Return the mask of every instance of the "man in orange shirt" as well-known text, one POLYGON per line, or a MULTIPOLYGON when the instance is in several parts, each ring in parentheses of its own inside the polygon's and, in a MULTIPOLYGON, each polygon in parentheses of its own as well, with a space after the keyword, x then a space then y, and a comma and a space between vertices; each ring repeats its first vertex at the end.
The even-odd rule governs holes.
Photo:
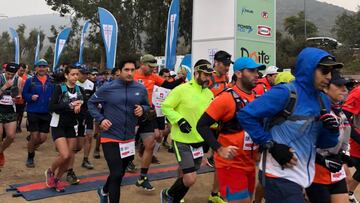
POLYGON ((278 75, 278 68, 275 66, 270 66, 266 68, 264 77, 258 80, 258 84, 254 89, 255 93, 260 96, 271 89, 271 88, 275 83, 276 76, 278 75))
POLYGON ((140 58, 140 67, 135 72, 134 76, 134 80, 144 85, 146 89, 148 94, 148 98, 151 110, 144 115, 139 120, 139 125, 138 134, 142 140, 144 147, 144 151, 142 156, 140 176, 137 182, 136 181, 136 186, 140 187, 147 191, 151 191, 155 189, 150 183, 147 177, 147 173, 152 160, 152 157, 155 144, 155 139, 161 140, 161 136, 158 129, 156 119, 156 113, 153 107, 152 101, 152 97, 154 86, 165 87, 163 88, 172 89, 181 84, 185 81, 186 75, 181 75, 180 73, 180 78, 171 82, 168 81, 153 72, 154 68, 158 66, 157 61, 153 55, 147 54, 140 58))
MULTIPOLYGON (((21 97, 20 97, 15 100, 15 101, 17 117, 17 126, 16 131, 17 133, 21 133, 22 132, 21 127, 22 120, 25 107, 25 102, 23 98, 21 97)), ((22 79, 21 85, 20 83, 21 89, 24 87, 25 80, 26 81, 28 77, 27 71, 28 73, 28 65, 24 64, 25 63, 20 63, 19 65, 19 69, 16 75, 22 79)))
POLYGON ((250 203, 252 198, 252 193, 254 192, 255 180, 255 166, 257 154, 257 147, 252 141, 250 137, 241 127, 236 117, 236 113, 249 102, 255 100, 255 95, 252 90, 256 86, 258 77, 258 69, 265 69, 264 65, 258 64, 251 58, 244 57, 236 60, 234 64, 234 73, 237 79, 233 88, 225 91, 217 96, 200 119, 197 125, 198 131, 209 146, 216 152, 215 157, 215 167, 219 180, 221 196, 226 199, 229 203, 250 203), (209 127, 218 121, 219 124, 219 137, 217 140, 209 127))
POLYGON ((232 60, 231 62, 231 55, 225 51, 221 50, 217 52, 216 52, 214 56, 214 67, 215 71, 212 76, 209 85, 210 90, 213 92, 214 96, 216 96, 226 88, 228 81, 229 83, 228 73, 230 66, 233 62, 232 60))

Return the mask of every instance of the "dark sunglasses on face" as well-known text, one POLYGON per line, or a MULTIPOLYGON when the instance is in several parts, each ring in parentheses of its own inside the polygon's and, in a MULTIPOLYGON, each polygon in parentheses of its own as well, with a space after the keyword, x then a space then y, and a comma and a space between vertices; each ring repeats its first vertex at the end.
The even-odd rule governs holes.
POLYGON ((319 68, 322 74, 325 75, 326 75, 330 73, 334 70, 333 69, 332 67, 324 66, 319 66, 319 68))

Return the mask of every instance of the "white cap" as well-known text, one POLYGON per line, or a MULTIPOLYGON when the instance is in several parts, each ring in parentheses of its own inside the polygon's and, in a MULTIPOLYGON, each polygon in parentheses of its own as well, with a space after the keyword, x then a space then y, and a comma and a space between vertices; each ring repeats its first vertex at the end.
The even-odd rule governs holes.
POLYGON ((177 75, 175 71, 170 71, 170 76, 174 77, 175 76, 177 75))
POLYGON ((275 66, 270 66, 266 68, 264 76, 268 75, 269 74, 277 74, 278 72, 278 70, 279 68, 275 66))

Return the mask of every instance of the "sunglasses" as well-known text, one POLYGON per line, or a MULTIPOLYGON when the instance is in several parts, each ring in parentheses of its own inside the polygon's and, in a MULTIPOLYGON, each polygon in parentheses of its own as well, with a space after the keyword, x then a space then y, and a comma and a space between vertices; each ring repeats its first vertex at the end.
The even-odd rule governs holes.
POLYGON ((330 73, 334 70, 333 69, 332 67, 324 66, 319 66, 319 68, 322 74, 325 75, 326 75, 330 73))
POLYGON ((204 64, 196 66, 194 68, 195 71, 199 71, 210 72, 210 73, 214 71, 214 70, 210 64, 204 64))

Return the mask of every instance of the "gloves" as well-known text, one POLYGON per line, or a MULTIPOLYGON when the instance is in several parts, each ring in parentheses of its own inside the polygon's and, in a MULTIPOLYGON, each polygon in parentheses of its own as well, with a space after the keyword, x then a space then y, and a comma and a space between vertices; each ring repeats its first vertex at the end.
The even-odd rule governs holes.
POLYGON ((323 122, 323 127, 331 131, 337 132, 339 129, 339 123, 336 118, 331 114, 328 113, 321 115, 322 116, 318 119, 323 122))
POLYGON ((286 145, 277 143, 272 141, 270 142, 272 142, 271 146, 268 147, 269 151, 275 160, 282 166, 283 166, 288 163, 289 163, 293 156, 293 153, 289 151, 290 149, 290 147, 286 145))
POLYGON ((340 171, 342 167, 343 162, 341 160, 339 155, 331 155, 324 157, 319 154, 316 154, 316 163, 317 163, 327 168, 330 172, 335 173, 340 171))
POLYGON ((353 167, 354 165, 353 161, 352 161, 351 157, 342 152, 339 153, 340 158, 344 164, 345 163, 346 163, 348 167, 353 167))
POLYGON ((186 134, 190 133, 192 127, 191 126, 183 117, 182 119, 181 119, 177 122, 179 127, 181 131, 181 132, 186 133, 188 133, 186 134))

